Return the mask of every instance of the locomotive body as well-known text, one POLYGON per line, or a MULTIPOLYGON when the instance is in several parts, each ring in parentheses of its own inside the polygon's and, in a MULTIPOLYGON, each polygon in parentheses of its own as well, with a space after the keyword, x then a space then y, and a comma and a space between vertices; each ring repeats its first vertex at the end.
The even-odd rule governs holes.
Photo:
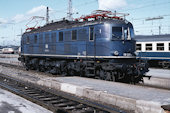
POLYGON ((108 19, 103 18, 92 21, 86 21, 82 22, 74 21, 70 21, 64 20, 59 22, 51 23, 40 28, 24 33, 21 40, 21 55, 19 59, 25 65, 26 69, 35 69, 41 71, 46 71, 53 74, 72 75, 82 76, 94 78, 98 78, 106 80, 125 82, 131 82, 136 83, 142 80, 145 74, 148 70, 146 63, 140 62, 136 59, 135 52, 135 44, 133 27, 131 23, 125 20, 116 18, 108 19))

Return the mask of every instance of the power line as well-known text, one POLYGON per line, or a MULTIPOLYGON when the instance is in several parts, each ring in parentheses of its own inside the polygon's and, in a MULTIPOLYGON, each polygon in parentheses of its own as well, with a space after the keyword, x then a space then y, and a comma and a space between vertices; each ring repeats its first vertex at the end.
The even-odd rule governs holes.
MULTIPOLYGON (((80 7, 88 5, 93 3, 97 1, 96 0, 92 0, 84 3, 82 3, 75 5, 75 7, 80 7)), ((67 8, 63 8, 65 9, 55 10, 52 11, 56 12, 66 12, 67 8)), ((72 5, 74 6, 74 4, 72 5)))
MULTIPOLYGON (((51 13, 54 17, 54 13, 57 13, 55 14, 60 13, 64 13, 62 12, 67 13, 67 18, 69 13, 70 15, 69 11, 65 11, 70 9, 68 8, 63 8, 65 9, 55 10, 51 10, 50 15, 51 13)), ((88 5, 96 2, 96 0, 93 0, 86 2, 75 5, 73 3, 72 8, 73 6, 77 8, 78 7, 80 7, 88 5)), ((73 12, 73 8, 72 11, 72 15, 76 13, 73 12)), ((70 2, 69 3, 71 6, 70 2)), ((76 14, 78 14, 77 12, 76 14)))
POLYGON ((76 5, 74 6, 78 7, 87 6, 85 5, 91 4, 96 2, 96 0, 92 0, 90 1, 76 5))
POLYGON ((164 2, 158 3, 154 3, 147 5, 136 8, 127 9, 119 10, 120 11, 130 11, 135 10, 136 12, 136 10, 145 8, 150 7, 156 6, 160 5, 158 6, 168 4, 170 3, 170 1, 168 2, 164 2))

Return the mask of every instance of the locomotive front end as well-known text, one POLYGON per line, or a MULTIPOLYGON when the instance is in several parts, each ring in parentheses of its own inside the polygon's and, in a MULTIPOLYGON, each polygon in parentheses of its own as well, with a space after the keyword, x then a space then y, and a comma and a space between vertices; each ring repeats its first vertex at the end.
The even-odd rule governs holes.
POLYGON ((115 81, 117 81, 134 83, 138 83, 139 81, 143 81, 144 74, 147 72, 148 72, 148 67, 147 63, 136 59, 136 53, 135 55, 136 46, 135 48, 136 42, 134 39, 134 31, 133 27, 131 23, 126 21, 121 21, 118 23, 110 23, 110 49, 110 55, 114 59, 110 60, 110 66, 111 64, 113 68, 112 72, 112 80, 114 77, 115 81))

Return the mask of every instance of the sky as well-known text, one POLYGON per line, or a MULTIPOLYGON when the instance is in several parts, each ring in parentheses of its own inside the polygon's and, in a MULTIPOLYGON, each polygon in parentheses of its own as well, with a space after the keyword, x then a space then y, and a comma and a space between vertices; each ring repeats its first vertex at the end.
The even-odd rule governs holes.
MULTIPOLYGON (((125 18, 134 24, 134 28, 135 34, 138 35, 147 35, 166 34, 170 34, 170 0, 72 0, 73 6, 73 18, 76 18, 81 16, 82 15, 87 15, 91 13, 92 11, 100 9, 105 10, 117 11, 118 12, 131 14, 125 18), (162 19, 146 21, 149 18, 158 18, 156 17, 161 17, 162 19)), ((67 16, 67 14, 68 0, 1 0, 0 3, 0 45, 20 45, 20 42, 21 34, 24 33, 27 27, 32 27, 36 25, 36 22, 38 22, 37 26, 41 26, 45 24, 45 20, 42 18, 38 18, 32 21, 31 20, 33 16, 37 16, 44 17, 46 16, 46 7, 48 6, 50 10, 49 12, 50 20, 51 21, 57 21, 67 16)))

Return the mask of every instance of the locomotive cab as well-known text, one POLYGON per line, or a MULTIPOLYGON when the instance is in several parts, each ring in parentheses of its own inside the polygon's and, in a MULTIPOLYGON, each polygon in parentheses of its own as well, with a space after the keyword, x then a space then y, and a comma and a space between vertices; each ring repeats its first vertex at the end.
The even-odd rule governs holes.
POLYGON ((111 26, 111 38, 112 48, 113 50, 112 55, 117 56, 135 56, 134 51, 135 53, 135 48, 134 43, 135 45, 134 37, 134 33, 133 26, 129 23, 124 25, 123 24, 120 26, 111 26))
POLYGON ((95 43, 96 51, 96 56, 100 55, 105 56, 110 56, 110 58, 130 58, 135 58, 135 43, 136 43, 134 39, 134 33, 132 24, 130 22, 126 22, 123 20, 107 20, 102 24, 95 27, 95 41, 92 43, 95 43))

